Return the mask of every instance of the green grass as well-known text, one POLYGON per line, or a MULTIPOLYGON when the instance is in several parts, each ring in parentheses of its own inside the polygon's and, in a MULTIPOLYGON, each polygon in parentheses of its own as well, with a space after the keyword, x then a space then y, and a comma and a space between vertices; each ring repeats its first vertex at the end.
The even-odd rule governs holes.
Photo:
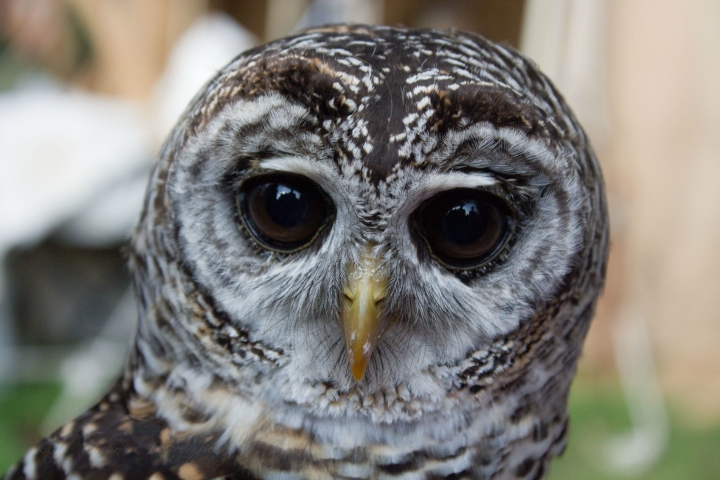
POLYGON ((630 430, 630 423, 624 401, 620 391, 617 387, 602 386, 585 380, 573 387, 570 399, 570 413, 571 425, 569 443, 565 453, 551 465, 549 480, 677 480, 682 479, 705 480, 720 480, 720 424, 701 429, 687 426, 677 421, 676 410, 671 410, 671 427, 669 445, 657 464, 645 472, 636 474, 612 473, 603 461, 602 450, 606 440, 613 434, 621 434, 630 430))
POLYGON ((26 449, 35 444, 41 437, 39 430, 40 424, 60 392, 60 386, 56 384, 20 384, 6 387, 0 391, 0 476, 25 453, 26 449))
MULTIPOLYGON (((565 454, 552 464, 549 480, 675 480, 682 479, 705 480, 720 480, 720 424, 700 430, 673 422, 669 447, 657 465, 648 472, 638 476, 612 474, 605 471, 599 452, 604 440, 611 434, 617 434, 628 431, 630 424, 624 402, 620 392, 616 387, 604 386, 584 380, 573 387, 570 403, 571 429, 569 444, 565 454)), ((59 385, 20 384, 0 392, 0 474, 21 457, 27 448, 36 443, 40 439, 39 425, 60 392, 59 385)))

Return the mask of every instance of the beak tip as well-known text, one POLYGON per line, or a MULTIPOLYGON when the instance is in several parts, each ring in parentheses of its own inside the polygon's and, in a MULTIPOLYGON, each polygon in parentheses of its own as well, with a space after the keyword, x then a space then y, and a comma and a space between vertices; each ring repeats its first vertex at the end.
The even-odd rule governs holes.
POLYGON ((367 362, 362 360, 358 361, 351 361, 351 371, 354 378, 359 383, 363 378, 367 368, 367 362))

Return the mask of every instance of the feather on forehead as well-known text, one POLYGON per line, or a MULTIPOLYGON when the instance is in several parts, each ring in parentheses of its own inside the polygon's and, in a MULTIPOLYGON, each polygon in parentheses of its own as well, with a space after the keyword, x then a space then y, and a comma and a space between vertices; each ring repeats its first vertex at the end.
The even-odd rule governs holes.
POLYGON ((481 37, 466 33, 356 26, 311 30, 249 51, 240 56, 214 79, 193 107, 185 138, 192 136, 227 105, 241 99, 251 99, 274 92, 302 105, 317 121, 304 126, 338 142, 340 160, 349 161, 362 160, 366 176, 377 184, 399 168, 415 165, 440 145, 444 134, 483 122, 511 128, 553 144, 564 140, 578 127, 557 122, 558 114, 568 118, 566 108, 557 98, 554 89, 536 70, 532 64, 508 49, 488 42, 481 37))

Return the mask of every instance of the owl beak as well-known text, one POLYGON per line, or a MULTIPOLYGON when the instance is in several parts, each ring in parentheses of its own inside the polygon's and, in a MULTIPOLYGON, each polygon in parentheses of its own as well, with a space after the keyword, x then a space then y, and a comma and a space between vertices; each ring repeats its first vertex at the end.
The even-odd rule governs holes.
POLYGON ((382 314, 382 303, 387 294, 388 276, 380 258, 372 252, 374 245, 367 244, 358 263, 352 262, 348 268, 348 279, 343 291, 345 297, 342 314, 343 327, 349 358, 350 368, 355 379, 359 381, 363 378, 373 352, 387 325, 388 321, 382 314))

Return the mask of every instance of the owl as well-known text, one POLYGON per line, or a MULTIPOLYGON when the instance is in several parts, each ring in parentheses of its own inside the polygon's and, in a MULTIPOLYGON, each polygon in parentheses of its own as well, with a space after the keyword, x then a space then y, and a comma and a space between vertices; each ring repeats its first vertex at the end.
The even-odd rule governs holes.
POLYGON ((122 377, 99 403, 31 448, 6 479, 309 479, 358 478, 447 479, 541 479, 566 444, 568 390, 604 278, 608 244, 608 221, 601 173, 587 137, 558 92, 533 63, 511 49, 464 32, 339 25, 308 30, 243 53, 213 78, 191 103, 164 146, 150 179, 143 211, 130 242, 129 257, 139 309, 139 327, 122 377))

